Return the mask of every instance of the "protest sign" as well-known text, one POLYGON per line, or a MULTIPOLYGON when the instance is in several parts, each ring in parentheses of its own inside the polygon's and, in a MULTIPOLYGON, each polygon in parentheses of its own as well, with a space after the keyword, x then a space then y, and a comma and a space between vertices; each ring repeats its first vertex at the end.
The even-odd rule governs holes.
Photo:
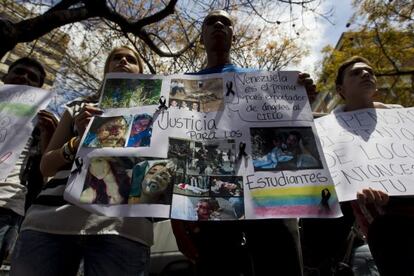
POLYGON ((3 85, 0 89, 0 182, 4 182, 15 165, 29 138, 34 127, 33 121, 38 111, 45 108, 52 98, 53 93, 42 89, 23 85, 3 85))
POLYGON ((173 218, 187 220, 227 220, 300 217, 338 217, 340 213, 337 197, 316 134, 310 107, 304 87, 296 84, 298 72, 255 72, 251 73, 228 73, 199 76, 183 75, 161 76, 150 75, 109 74, 106 79, 103 96, 100 103, 105 109, 103 116, 94 118, 88 127, 77 156, 83 160, 81 169, 73 168, 76 172, 71 175, 65 195, 67 200, 89 210, 110 216, 136 216, 173 218))
POLYGON ((339 199, 343 201, 356 199, 357 192, 369 187, 383 191, 391 195, 414 195, 414 187, 411 183, 414 172, 414 132, 412 127, 414 122, 414 109, 409 107, 404 109, 366 109, 350 112, 339 112, 317 119, 316 124, 328 167, 333 178, 339 199))

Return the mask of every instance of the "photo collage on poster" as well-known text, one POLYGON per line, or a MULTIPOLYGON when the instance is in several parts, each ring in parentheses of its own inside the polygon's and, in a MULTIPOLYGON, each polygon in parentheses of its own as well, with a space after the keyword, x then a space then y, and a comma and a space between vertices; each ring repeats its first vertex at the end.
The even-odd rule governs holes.
POLYGON ((182 204, 186 204, 189 211, 182 214, 188 219, 195 217, 199 220, 227 220, 244 218, 243 176, 235 176, 236 149, 234 140, 219 140, 208 142, 198 142, 189 140, 170 138, 168 148, 168 159, 158 159, 143 157, 94 157, 90 159, 82 191, 80 197, 80 203, 85 204, 129 205, 138 204, 156 204, 171 205, 172 212, 181 212, 182 204), (209 209, 204 208, 208 205, 209 209))
MULTIPOLYGON (((318 214, 320 192, 333 184, 325 171, 325 162, 320 153, 320 147, 307 111, 296 111, 304 106, 310 111, 305 92, 292 86, 296 84, 295 73, 288 71, 289 78, 278 75, 262 78, 271 72, 257 72, 239 76, 233 73, 217 74, 210 76, 177 75, 169 76, 141 75, 118 73, 107 76, 99 106, 104 110, 103 115, 95 117, 86 129, 77 157, 82 159, 84 165, 79 168, 73 167, 80 172, 71 175, 65 195, 66 200, 88 210, 111 216, 161 217, 188 220, 231 220, 279 217, 275 210, 288 204, 289 211, 282 210, 283 217, 318 214), (281 176, 299 179, 306 169, 308 175, 314 170, 326 181, 283 187, 262 183, 279 180, 281 176), (275 108, 283 107, 278 112, 281 122, 269 115, 271 100, 275 101, 275 108), (301 200, 309 195, 309 186, 315 186, 305 206, 301 200), (256 83, 260 81, 277 82, 273 86, 256 83), (292 87, 294 96, 285 93, 286 87, 292 87), (287 189, 296 196, 287 200, 287 189), (287 80, 293 84, 278 85, 283 80, 287 80), (280 188, 286 189, 282 194, 278 192, 280 188), (292 98, 303 99, 299 103, 292 98), (297 125, 293 120, 302 121, 297 125), (312 213, 306 212, 310 207, 312 213)), ((335 207, 322 216, 336 216, 336 195, 333 190, 329 205, 335 207)))
POLYGON ((90 160, 84 185, 80 198, 80 203, 99 204, 108 204, 112 205, 123 204, 138 204, 142 203, 149 204, 171 204, 171 195, 172 185, 175 175, 175 165, 171 160, 165 159, 159 159, 128 157, 95 157, 90 160))
POLYGON ((217 140, 209 142, 199 142, 188 140, 170 138, 168 156, 172 160, 177 160, 177 167, 176 176, 173 191, 173 202, 172 211, 174 217, 184 215, 187 219, 194 218, 198 220, 222 220, 239 219, 244 216, 243 176, 235 176, 236 149, 234 140, 217 140), (180 214, 181 208, 186 208, 187 212, 180 214))
POLYGON ((95 117, 83 143, 84 147, 94 148, 115 147, 149 147, 151 142, 153 118, 150 114, 144 113, 140 114, 124 116, 102 117, 95 117))

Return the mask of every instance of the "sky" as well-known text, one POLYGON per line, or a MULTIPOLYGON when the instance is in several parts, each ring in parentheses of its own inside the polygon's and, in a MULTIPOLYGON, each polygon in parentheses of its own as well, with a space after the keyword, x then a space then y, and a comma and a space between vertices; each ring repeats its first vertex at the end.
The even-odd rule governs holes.
POLYGON ((294 67, 289 67, 286 69, 298 69, 312 74, 316 69, 317 71, 322 58, 321 51, 323 47, 329 44, 335 46, 340 37, 343 32, 347 31, 346 25, 351 17, 353 13, 351 4, 352 0, 326 0, 321 8, 326 11, 333 7, 333 14, 330 18, 333 24, 324 19, 319 17, 314 18, 309 16, 305 18, 305 25, 309 26, 307 31, 301 31, 300 34, 303 39, 304 43, 308 45, 310 52, 308 57, 305 57, 299 65, 294 67))

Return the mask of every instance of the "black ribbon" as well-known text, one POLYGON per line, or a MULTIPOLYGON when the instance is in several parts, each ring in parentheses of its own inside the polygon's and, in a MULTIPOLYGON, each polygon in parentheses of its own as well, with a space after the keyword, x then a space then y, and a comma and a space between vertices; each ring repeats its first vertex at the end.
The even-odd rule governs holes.
POLYGON ((238 159, 241 159, 242 157, 246 157, 248 156, 246 152, 245 151, 246 147, 246 143, 242 142, 240 142, 239 147, 238 159))
POLYGON ((329 204, 329 200, 331 196, 331 194, 329 190, 329 189, 326 188, 321 191, 321 199, 320 203, 323 208, 324 206, 324 208, 329 210, 330 209, 329 204))
POLYGON ((161 96, 159 100, 159 104, 160 104, 158 108, 158 110, 167 110, 168 108, 166 105, 166 98, 165 100, 164 96, 161 96))
POLYGON ((234 97, 235 93, 232 88, 233 87, 233 83, 232 81, 228 81, 226 84, 227 90, 226 96, 230 96, 228 95, 233 94, 234 97))
POLYGON ((83 165, 83 159, 79 157, 78 157, 76 158, 75 158, 74 162, 76 166, 76 167, 72 172, 71 170, 71 174, 76 173, 80 173, 83 165))

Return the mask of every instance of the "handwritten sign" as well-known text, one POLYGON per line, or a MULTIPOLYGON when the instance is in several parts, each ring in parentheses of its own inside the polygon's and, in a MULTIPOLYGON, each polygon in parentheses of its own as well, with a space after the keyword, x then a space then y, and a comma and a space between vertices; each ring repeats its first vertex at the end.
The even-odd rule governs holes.
POLYGON ((296 83, 297 79, 297 72, 263 72, 259 75, 254 73, 239 74, 235 76, 238 95, 238 111, 242 120, 250 122, 266 122, 289 121, 293 118, 296 120, 303 120, 312 121, 312 116, 306 93, 303 88, 296 83))
POLYGON ((65 193, 65 199, 91 211, 110 216, 148 216, 192 220, 227 220, 304 217, 336 217, 341 214, 334 186, 321 150, 305 89, 296 83, 298 72, 258 72, 254 73, 228 73, 200 76, 178 75, 168 76, 113 74, 107 77, 104 101, 105 114, 92 120, 81 143, 78 155, 84 162, 80 173, 72 174, 65 193), (121 87, 115 86, 111 78, 122 79, 121 87), (147 101, 143 94, 150 95, 152 101, 147 101), (154 95, 160 96, 159 101, 155 101, 154 95))
POLYGON ((356 198, 356 193, 364 188, 370 188, 381 190, 391 195, 414 195, 414 187, 411 183, 414 172, 414 133, 413 129, 414 117, 414 109, 409 107, 404 109, 367 109, 351 112, 342 112, 326 116, 316 120, 316 124, 328 167, 335 183, 340 201, 352 200, 356 198))
POLYGON ((32 122, 39 110, 45 108, 51 99, 53 94, 45 90, 28 86, 14 85, 5 85, 0 88, 0 181, 4 181, 12 170, 18 158, 31 134, 34 126, 32 122))

